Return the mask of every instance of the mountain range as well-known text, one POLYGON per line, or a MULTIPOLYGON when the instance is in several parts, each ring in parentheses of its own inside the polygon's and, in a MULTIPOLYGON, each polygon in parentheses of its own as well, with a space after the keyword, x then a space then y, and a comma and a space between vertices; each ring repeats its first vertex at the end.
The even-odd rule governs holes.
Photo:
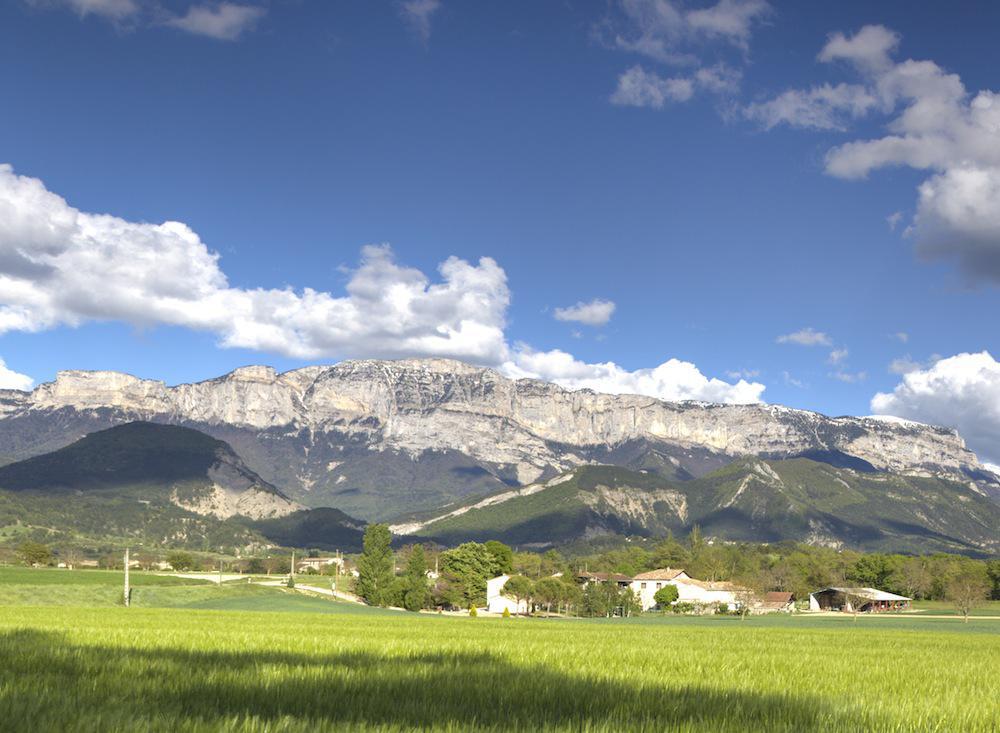
MULTIPOLYGON (((444 359, 390 361, 360 360, 277 373, 267 366, 245 367, 213 380, 173 386, 116 372, 66 371, 31 391, 0 390, 0 463, 10 463, 7 474, 27 480, 38 472, 29 459, 56 452, 90 434, 135 422, 185 427, 222 442, 240 464, 221 463, 249 494, 216 489, 193 496, 171 488, 170 504, 180 510, 280 524, 291 539, 302 526, 322 526, 321 515, 308 512, 329 506, 364 521, 391 520, 403 527, 515 491, 553 497, 552 488, 588 481, 597 464, 619 472, 611 485, 626 486, 639 504, 653 506, 642 522, 599 509, 610 504, 593 499, 593 486, 575 496, 604 520, 584 523, 582 531, 652 532, 700 523, 726 536, 750 539, 781 538, 869 544, 934 542, 936 547, 993 547, 1000 524, 987 507, 997 508, 1000 480, 984 468, 954 430, 883 417, 832 417, 775 405, 724 405, 701 402, 670 402, 642 396, 573 391, 533 379, 509 379, 493 370, 444 359), (865 517, 883 521, 865 541, 865 517), (736 499, 725 492, 743 485, 736 499), (648 490, 668 498, 651 501, 648 490), (935 497, 948 497, 948 510, 935 497)), ((552 542, 556 536, 528 538, 514 524, 503 531, 520 542, 552 542)), ((454 524, 432 523, 438 537, 460 537, 443 531, 454 524)), ((503 502, 507 511, 523 502, 503 502)))
POLYGON ((394 533, 452 544, 463 541, 497 539, 517 546, 550 547, 615 536, 660 537, 670 533, 685 536, 695 524, 707 536, 729 541, 781 542, 796 541, 828 546, 917 553, 933 551, 984 554, 1000 552, 1000 503, 970 490, 964 483, 933 477, 905 477, 888 473, 855 471, 803 458, 776 460, 742 458, 698 479, 680 481, 614 466, 583 466, 547 481, 507 490, 473 502, 446 508, 444 512, 391 526, 394 533))

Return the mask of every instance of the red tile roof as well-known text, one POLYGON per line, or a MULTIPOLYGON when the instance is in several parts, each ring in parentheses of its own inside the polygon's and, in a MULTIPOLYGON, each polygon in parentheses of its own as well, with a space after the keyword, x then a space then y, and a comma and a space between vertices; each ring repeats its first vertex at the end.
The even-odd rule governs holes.
POLYGON ((677 569, 665 568, 641 573, 635 576, 634 580, 672 580, 685 573, 684 569, 677 569))
POLYGON ((764 602, 765 604, 786 605, 794 600, 793 592, 769 592, 765 594, 764 602))

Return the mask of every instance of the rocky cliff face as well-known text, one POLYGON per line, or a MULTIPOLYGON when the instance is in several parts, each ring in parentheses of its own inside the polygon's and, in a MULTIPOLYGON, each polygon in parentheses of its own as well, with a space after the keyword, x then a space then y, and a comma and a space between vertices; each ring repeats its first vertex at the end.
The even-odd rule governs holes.
POLYGON ((350 361, 327 367, 309 367, 280 374, 265 366, 244 367, 216 380, 174 386, 113 372, 61 371, 56 381, 27 392, 4 391, 0 396, 0 453, 11 460, 66 444, 93 428, 138 419, 194 426, 229 442, 255 471, 310 506, 329 503, 368 518, 390 516, 442 504, 441 500, 543 479, 580 464, 628 453, 630 464, 655 463, 654 468, 682 477, 700 475, 741 454, 777 457, 805 455, 847 462, 857 469, 968 479, 983 469, 955 431, 907 422, 853 417, 836 418, 772 405, 720 405, 694 402, 674 403, 638 396, 573 392, 535 380, 509 380, 495 371, 448 360, 350 361), (372 495, 381 488, 388 500, 372 495))

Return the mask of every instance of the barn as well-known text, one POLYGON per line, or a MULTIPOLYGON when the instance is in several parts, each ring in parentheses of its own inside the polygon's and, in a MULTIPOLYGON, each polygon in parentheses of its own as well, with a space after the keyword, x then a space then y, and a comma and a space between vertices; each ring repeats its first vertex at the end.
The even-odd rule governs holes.
POLYGON ((809 601, 810 611, 836 611, 876 613, 889 611, 908 610, 912 599, 907 597, 872 588, 862 587, 829 587, 810 594, 809 601))

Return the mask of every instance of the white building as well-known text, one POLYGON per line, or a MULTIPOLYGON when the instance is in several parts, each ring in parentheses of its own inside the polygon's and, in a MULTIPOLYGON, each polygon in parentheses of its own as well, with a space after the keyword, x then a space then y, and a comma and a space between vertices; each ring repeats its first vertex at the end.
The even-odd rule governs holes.
POLYGON ((310 569, 321 572, 326 568, 335 565, 339 566, 343 569, 343 558, 339 557, 317 557, 315 558, 304 558, 297 563, 297 571, 300 572, 310 569))
POLYGON ((640 596, 643 610, 649 610, 657 605, 654 597, 656 592, 666 585, 675 585, 678 590, 678 602, 704 605, 725 604, 732 608, 736 608, 740 605, 736 594, 742 589, 732 583, 720 581, 712 582, 693 579, 682 569, 665 568, 638 574, 632 581, 629 587, 640 596))
POLYGON ((668 584, 676 585, 680 593, 679 581, 690 579, 684 570, 665 568, 638 574, 631 582, 630 587, 639 597, 644 611, 656 606, 655 593, 668 584))
POLYGON ((502 614, 505 609, 511 614, 525 614, 529 611, 527 601, 523 599, 519 602, 503 593, 504 586, 511 576, 504 574, 491 579, 487 580, 487 610, 492 613, 502 614))

